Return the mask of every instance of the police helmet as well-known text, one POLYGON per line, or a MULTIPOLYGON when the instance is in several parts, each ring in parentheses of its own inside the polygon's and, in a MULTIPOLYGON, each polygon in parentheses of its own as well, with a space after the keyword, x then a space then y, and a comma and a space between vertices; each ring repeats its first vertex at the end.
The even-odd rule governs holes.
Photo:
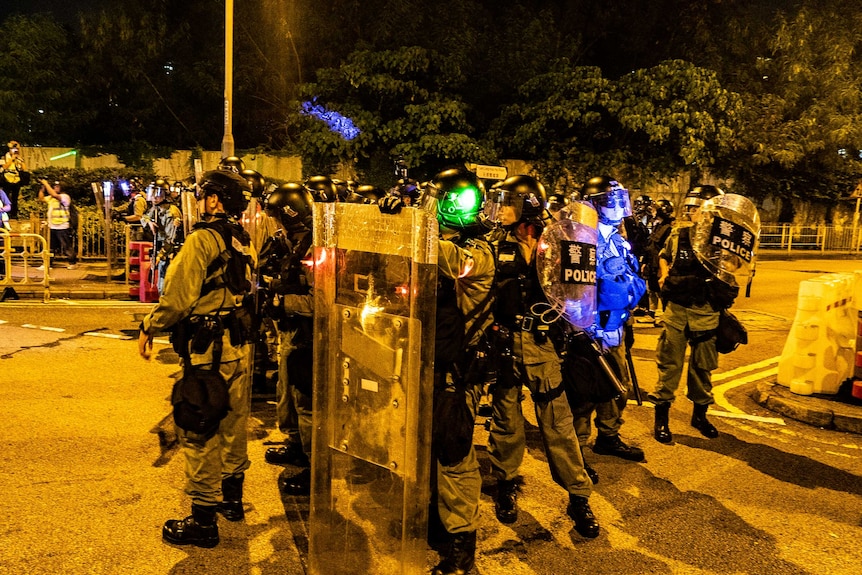
POLYGON ((421 190, 417 181, 410 179, 400 179, 392 192, 402 198, 405 204, 410 205, 417 205, 421 195, 421 190))
POLYGON ((356 191, 357 195, 363 198, 364 203, 376 204, 378 200, 386 196, 386 192, 382 188, 369 184, 365 184, 357 187, 356 191))
POLYGON ((333 202, 337 201, 338 194, 337 189, 332 180, 327 176, 318 175, 308 178, 305 184, 306 189, 312 194, 314 201, 319 202, 333 202))
POLYGON ((251 169, 245 169, 240 172, 240 175, 248 181, 252 192, 252 197, 261 198, 266 187, 266 182, 263 176, 255 170, 251 169))
POLYGON ((280 185, 266 197, 264 208, 268 214, 279 219, 286 228, 294 224, 301 223, 311 228, 313 199, 310 191, 300 183, 288 182, 280 185))
POLYGON ((686 207, 698 208, 706 200, 725 194, 723 190, 712 185, 698 185, 691 188, 687 193, 683 205, 686 207))
POLYGON ((187 189, 182 181, 176 181, 170 185, 170 191, 172 195, 178 195, 187 189))
POLYGON ((218 196, 226 213, 233 216, 238 217, 245 211, 251 198, 251 188, 248 182, 236 172, 225 170, 212 170, 204 174, 199 185, 200 191, 199 200, 213 194, 218 196))
POLYGON ((633 210, 636 215, 648 215, 651 208, 654 204, 654 202, 650 196, 645 194, 641 194, 633 200, 633 210))
POLYGON ((562 193, 554 193, 548 196, 547 207, 550 213, 555 214, 559 212, 569 204, 569 197, 562 193))
POLYGON ((616 225, 624 218, 632 215, 631 205, 628 190, 617 181, 609 176, 597 176, 589 179, 581 191, 582 196, 590 201, 595 208, 602 223, 616 225))
POLYGON ((240 174, 245 168, 243 160, 236 156, 229 156, 221 159, 218 164, 218 169, 224 171, 231 171, 240 174))
POLYGON ((332 179, 332 182, 336 190, 337 201, 342 202, 350 202, 355 191, 355 182, 351 180, 332 179))
POLYGON ((160 204, 167 196, 170 189, 170 186, 166 180, 162 178, 158 178, 149 185, 147 192, 148 200, 155 204, 160 204))
POLYGON ((451 168, 438 173, 426 186, 422 199, 422 208, 435 215, 440 224, 448 228, 464 232, 477 230, 484 198, 484 186, 475 174, 463 168, 451 168))
POLYGON ((656 203, 656 214, 665 218, 669 218, 673 216, 675 209, 673 204, 670 200, 666 199, 659 199, 656 203))
POLYGON ((502 208, 510 207, 513 211, 514 222, 504 222, 509 223, 525 222, 542 223, 546 218, 547 195, 543 185, 533 177, 526 175, 515 175, 495 184, 487 197, 485 213, 489 221, 501 222, 502 208))

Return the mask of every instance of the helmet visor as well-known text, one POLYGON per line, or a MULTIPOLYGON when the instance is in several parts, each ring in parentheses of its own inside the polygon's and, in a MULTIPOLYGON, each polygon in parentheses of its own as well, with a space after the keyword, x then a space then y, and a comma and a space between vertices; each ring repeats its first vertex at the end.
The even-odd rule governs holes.
POLYGON ((523 212, 525 201, 535 203, 537 208, 542 202, 532 194, 526 199, 519 193, 503 189, 493 189, 488 192, 488 196, 486 200, 484 213, 489 221, 506 225, 512 224, 520 220, 523 212))
POLYGON ((618 221, 624 218, 632 215, 631 203, 628 192, 625 188, 619 187, 615 187, 603 193, 595 195, 591 198, 601 220, 612 221, 618 221))

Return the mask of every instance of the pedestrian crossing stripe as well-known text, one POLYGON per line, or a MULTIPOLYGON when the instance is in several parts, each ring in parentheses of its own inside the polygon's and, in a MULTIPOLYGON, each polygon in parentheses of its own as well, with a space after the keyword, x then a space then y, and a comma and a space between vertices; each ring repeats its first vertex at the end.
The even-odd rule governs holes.
POLYGON ((102 332, 86 332, 82 335, 88 336, 99 337, 113 339, 124 340, 128 340, 132 337, 122 335, 106 333, 102 332))
POLYGON ((45 331, 56 332, 64 332, 67 331, 63 328, 50 327, 46 326, 41 326, 30 324, 22 324, 21 327, 31 329, 37 329, 45 331))

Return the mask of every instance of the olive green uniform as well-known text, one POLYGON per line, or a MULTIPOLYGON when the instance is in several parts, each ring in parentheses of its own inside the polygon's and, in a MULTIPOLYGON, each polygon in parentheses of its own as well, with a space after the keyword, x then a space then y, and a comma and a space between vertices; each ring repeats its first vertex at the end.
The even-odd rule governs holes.
POLYGON ((663 316, 664 328, 659 338, 656 353, 659 376, 655 391, 648 394, 648 399, 657 404, 673 402, 680 383, 687 345, 691 346, 687 378, 687 397, 696 405, 708 405, 713 403, 711 372, 718 367, 718 356, 715 344, 715 330, 718 325, 719 313, 709 304, 705 280, 711 276, 695 258, 688 235, 691 228, 676 228, 671 233, 659 256, 671 264, 670 271, 662 291, 663 298, 668 300, 663 316))
POLYGON ((547 302, 539 287, 535 263, 535 247, 532 248, 531 264, 525 261, 522 248, 514 234, 508 233, 506 237, 494 241, 497 266, 497 294, 496 321, 512 332, 512 361, 509 368, 501 364, 492 396, 492 420, 489 439, 489 457, 493 473, 498 480, 510 481, 516 479, 526 448, 526 440, 521 402, 521 387, 526 386, 530 391, 534 402, 536 416, 553 479, 571 495, 589 497, 593 485, 585 471, 580 448, 573 424, 573 416, 562 386, 561 361, 550 338, 546 334, 550 326, 541 324, 538 318, 527 319, 534 304, 547 302), (525 277, 531 285, 522 285, 525 277))
MULTIPOLYGON (((455 288, 458 307, 465 316, 465 330, 472 336, 467 343, 468 361, 472 358, 486 330, 494 322, 490 312, 490 293, 494 277, 494 257, 489 245, 483 240, 451 241, 441 239, 438 243, 438 270, 440 274, 455 281, 455 288)), ((478 510, 482 481, 477 458, 471 441, 468 456, 448 466, 436 460, 437 509, 442 523, 447 532, 452 534, 474 531, 478 529, 478 510)), ((466 381, 465 399, 471 414, 475 419, 481 387, 484 381, 466 381)), ((452 383, 452 375, 447 373, 447 382, 452 383)))
MULTIPOLYGON (((186 459, 186 492, 191 496, 193 505, 214 506, 222 500, 221 485, 224 478, 238 475, 250 466, 247 451, 247 422, 250 410, 250 375, 247 370, 246 356, 249 352, 248 344, 232 345, 230 331, 225 329, 222 339, 221 361, 218 368, 229 387, 230 411, 220 423, 217 433, 208 440, 197 434, 178 429, 181 446, 186 459)), ((143 331, 150 334, 167 330, 189 316, 226 316, 241 306, 243 296, 233 295, 224 284, 201 296, 202 288, 205 282, 223 274, 224 268, 217 269, 208 277, 207 268, 226 248, 223 238, 216 230, 196 228, 188 237, 168 270, 164 290, 158 303, 142 322, 143 331)), ((189 360, 192 366, 207 366, 213 362, 213 344, 203 353, 190 353, 189 360)))

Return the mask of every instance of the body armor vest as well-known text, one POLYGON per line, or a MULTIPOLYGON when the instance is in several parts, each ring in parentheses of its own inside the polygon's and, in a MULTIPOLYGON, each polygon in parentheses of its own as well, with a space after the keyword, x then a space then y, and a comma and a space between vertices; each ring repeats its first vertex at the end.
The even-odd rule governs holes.
POLYGON ((672 263, 661 293, 663 299, 688 307, 704 305, 708 300, 706 281, 712 277, 711 273, 701 264, 693 250, 690 237, 691 227, 686 227, 679 230, 676 249, 672 263))

